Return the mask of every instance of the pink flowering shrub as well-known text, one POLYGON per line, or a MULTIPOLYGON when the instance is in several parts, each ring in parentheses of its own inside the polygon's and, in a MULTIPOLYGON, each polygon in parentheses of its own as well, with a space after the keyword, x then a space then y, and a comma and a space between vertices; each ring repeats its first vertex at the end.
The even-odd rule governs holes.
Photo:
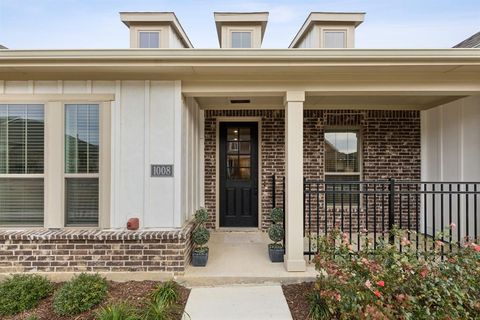
POLYGON ((395 229, 397 242, 393 246, 382 240, 374 250, 371 243, 362 247, 358 253, 354 250, 346 235, 334 230, 329 236, 318 238, 319 254, 314 258, 319 275, 313 291, 308 297, 310 304, 310 319, 480 319, 480 245, 470 242, 440 258, 441 247, 445 244, 437 242, 435 248, 417 257, 414 243, 395 229), (398 249, 401 242, 403 253, 398 249))

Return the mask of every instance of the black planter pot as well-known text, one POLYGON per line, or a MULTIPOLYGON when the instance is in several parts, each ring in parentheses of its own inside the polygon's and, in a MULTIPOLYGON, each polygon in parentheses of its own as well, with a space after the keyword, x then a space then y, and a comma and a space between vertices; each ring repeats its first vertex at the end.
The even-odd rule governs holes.
POLYGON ((203 252, 198 252, 192 251, 192 265, 198 267, 205 267, 207 263, 208 259, 208 250, 203 252))
POLYGON ((273 262, 284 262, 284 257, 285 251, 283 247, 273 247, 269 245, 268 249, 269 253, 269 257, 272 263, 273 262))

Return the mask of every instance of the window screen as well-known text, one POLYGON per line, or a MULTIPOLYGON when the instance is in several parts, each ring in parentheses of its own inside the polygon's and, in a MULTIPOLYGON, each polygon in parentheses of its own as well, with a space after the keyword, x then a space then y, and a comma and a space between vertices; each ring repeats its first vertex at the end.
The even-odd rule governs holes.
POLYGON ((251 48, 252 46, 251 40, 252 34, 251 32, 232 32, 232 48, 251 48))
POLYGON ((157 31, 153 32, 139 32, 139 47, 142 48, 159 48, 159 33, 160 32, 157 31))
POLYGON ((345 42, 346 33, 343 31, 325 31, 324 34, 324 47, 327 48, 345 48, 346 46, 346 40, 345 42))
POLYGON ((44 215, 44 180, 43 176, 44 168, 44 105, 0 104, 0 172, 1 176, 0 181, 0 225, 26 225, 39 226, 43 225, 44 215))
POLYGON ((67 226, 82 225, 98 225, 99 187, 99 104, 69 104, 65 106, 65 171, 66 175, 65 188, 65 192, 66 222, 67 226))

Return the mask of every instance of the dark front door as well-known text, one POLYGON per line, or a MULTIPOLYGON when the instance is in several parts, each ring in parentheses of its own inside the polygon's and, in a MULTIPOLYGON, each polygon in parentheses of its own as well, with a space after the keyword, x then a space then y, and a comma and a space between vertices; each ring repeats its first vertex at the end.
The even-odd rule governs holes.
POLYGON ((220 227, 258 227, 258 124, 254 122, 221 122, 219 130, 220 136, 220 159, 219 163, 220 179, 220 227))

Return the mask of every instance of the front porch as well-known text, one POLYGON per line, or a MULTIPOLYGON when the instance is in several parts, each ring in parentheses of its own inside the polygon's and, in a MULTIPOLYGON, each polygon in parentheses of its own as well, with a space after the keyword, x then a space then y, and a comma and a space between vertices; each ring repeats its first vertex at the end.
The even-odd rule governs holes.
POLYGON ((189 286, 208 285, 241 284, 254 284, 275 282, 288 283, 302 281, 313 281, 317 274, 312 263, 308 263, 305 272, 295 273, 288 272, 285 268, 282 263, 271 263, 268 256, 268 244, 270 241, 266 233, 261 231, 212 231, 209 243, 209 258, 207 266, 203 268, 189 266, 186 268, 184 276, 177 278, 181 283, 185 283, 189 286))
MULTIPOLYGON (((394 211, 393 224, 403 223, 402 228, 417 229, 430 236, 452 223, 460 223, 462 229, 457 238, 465 236, 477 237, 478 221, 475 210, 478 184, 472 183, 453 190, 451 196, 460 198, 461 208, 453 211, 453 218, 449 220, 445 211, 440 215, 440 206, 447 206, 448 194, 436 195, 448 185, 428 184, 432 181, 463 182, 467 172, 472 181, 480 181, 478 169, 468 161, 472 155, 480 152, 479 146, 468 141, 472 149, 457 152, 464 152, 458 160, 444 159, 442 167, 438 165, 435 152, 443 150, 439 157, 445 157, 458 141, 465 142, 468 136, 479 132, 478 127, 465 122, 465 114, 478 119, 479 96, 463 98, 452 91, 426 91, 407 94, 406 92, 372 92, 355 95, 347 91, 343 97, 329 93, 323 97, 318 92, 288 91, 283 94, 224 92, 197 92, 187 84, 185 95, 195 101, 202 114, 201 124, 203 131, 201 148, 204 154, 204 204, 213 217, 207 226, 218 231, 226 231, 221 222, 221 172, 228 167, 226 160, 222 163, 220 127, 222 123, 239 123, 246 122, 258 124, 258 223, 255 228, 265 231, 270 224, 269 213, 273 207, 285 207, 286 246, 285 269, 289 271, 304 271, 315 249, 308 241, 313 236, 326 233, 337 226, 356 239, 366 228, 374 239, 384 236, 392 226, 385 222, 388 217, 388 194, 369 195, 374 190, 362 189, 359 202, 373 204, 354 209, 356 223, 340 224, 340 219, 351 213, 340 208, 340 196, 347 198, 348 186, 358 182, 362 185, 369 181, 387 186, 391 177, 400 183, 410 181, 419 186, 417 195, 402 195, 394 200, 394 208, 400 200, 400 208, 413 209, 409 213, 394 211), (348 156, 356 153, 355 159, 345 160, 346 169, 330 170, 327 148, 336 148, 326 136, 331 132, 354 133, 358 151, 343 152, 348 156), (311 192, 312 185, 306 186, 305 181, 312 183, 330 181, 335 177, 344 178, 337 183, 337 188, 346 188, 343 195, 333 196, 333 205, 306 203, 306 196, 324 199, 325 194, 311 192), (458 135, 442 128, 443 124, 439 114, 452 117, 454 127, 469 134, 458 135), (271 176, 277 176, 277 182, 272 185, 271 176), (284 187, 284 194, 273 195, 284 187), (418 209, 411 208, 416 198, 418 209), (465 196, 465 188, 470 188, 469 195, 465 196), (381 199, 387 203, 380 208, 381 199), (233 100, 240 101, 238 105, 232 104, 233 100), (422 189, 426 181, 428 189, 422 189), (328 215, 323 215, 328 206, 328 215), (329 226, 323 228, 326 220, 329 226)), ((252 239, 241 241, 241 232, 225 239, 237 238, 240 244, 235 248, 217 246, 219 235, 215 233, 212 245, 219 253, 212 252, 207 269, 192 272, 230 275, 234 273, 248 275, 249 271, 241 267, 226 271, 221 261, 236 260, 247 257, 260 263, 267 259, 267 241, 255 243, 252 239), (228 252, 238 252, 238 257, 230 257, 228 252)), ((225 140, 224 147, 233 141, 225 140)), ((275 273, 276 269, 267 272, 275 273)))

